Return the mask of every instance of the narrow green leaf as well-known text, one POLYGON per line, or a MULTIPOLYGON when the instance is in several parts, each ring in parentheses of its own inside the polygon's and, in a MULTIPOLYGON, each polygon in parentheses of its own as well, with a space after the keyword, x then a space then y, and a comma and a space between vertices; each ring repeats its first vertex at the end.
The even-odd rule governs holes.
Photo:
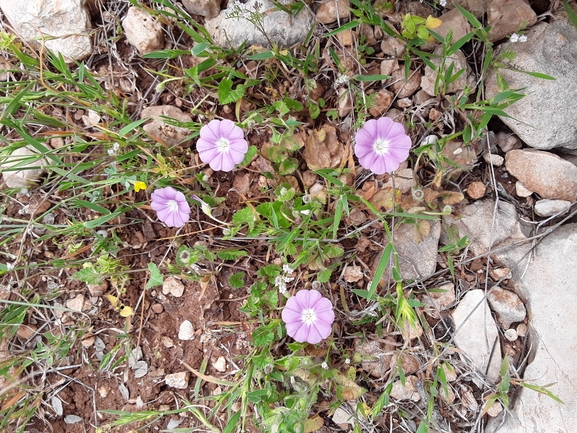
POLYGON ((90 221, 85 222, 83 223, 84 227, 89 228, 93 228, 98 227, 113 219, 117 217, 123 213, 128 209, 124 207, 122 207, 114 212, 95 219, 90 221))
POLYGON ((386 246, 383 252, 376 269, 373 279, 369 288, 368 299, 373 299, 376 289, 384 274, 386 270, 392 253, 394 248, 394 244, 390 241, 386 246))
POLYGON ((147 119, 149 118, 143 118, 145 119, 140 119, 129 124, 120 129, 118 133, 119 137, 125 137, 127 134, 135 129, 143 123, 149 120, 147 119))
POLYGON ((568 0, 563 0, 564 6, 568 16, 569 21, 573 24, 573 26, 577 28, 577 14, 574 9, 570 6, 568 0))

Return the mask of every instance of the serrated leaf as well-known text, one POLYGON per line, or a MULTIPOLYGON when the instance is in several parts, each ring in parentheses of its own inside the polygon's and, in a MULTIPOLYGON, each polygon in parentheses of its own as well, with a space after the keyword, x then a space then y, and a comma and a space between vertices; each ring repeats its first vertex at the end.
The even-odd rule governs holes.
POLYGON ((253 341, 255 346, 259 347, 263 347, 271 344, 274 340, 274 334, 271 329, 266 326, 256 329, 252 334, 253 341))
POLYGON ((248 225, 251 230, 254 229, 254 226, 257 220, 257 216, 251 207, 246 207, 235 212, 232 218, 233 223, 240 225, 244 224, 248 225))
POLYGON ((332 275, 332 270, 330 269, 323 269, 325 270, 321 270, 318 274, 317 279, 320 283, 326 283, 330 281, 331 273, 332 275))
POLYGON ((244 277, 245 279, 245 274, 244 272, 240 272, 232 275, 229 279, 229 285, 233 288, 240 288, 244 286, 245 284, 244 277))
POLYGON ((218 99, 221 104, 228 104, 237 101, 243 97, 245 92, 245 86, 238 84, 235 90, 232 89, 233 83, 230 78, 223 78, 219 84, 218 93, 218 99))
POLYGON ((97 285, 101 283, 105 280, 105 276, 96 272, 96 270, 92 266, 80 270, 73 274, 70 278, 84 282, 91 285, 97 285))
POLYGON ((221 251, 217 251, 216 254, 220 259, 225 260, 236 260, 239 258, 248 256, 247 252, 243 250, 225 250, 221 251))
POLYGON ((282 175, 287 175, 293 173, 298 167, 298 161, 294 158, 288 158, 281 162, 279 166, 279 174, 282 175))
POLYGON ((155 263, 151 262, 148 265, 148 269, 150 273, 150 277, 146 284, 145 289, 149 289, 156 286, 161 286, 163 283, 163 277, 160 271, 155 263))
POLYGON ((317 415, 312 418, 307 419, 304 424, 304 432, 307 433, 311 433, 316 431, 320 429, 324 426, 324 419, 317 415))

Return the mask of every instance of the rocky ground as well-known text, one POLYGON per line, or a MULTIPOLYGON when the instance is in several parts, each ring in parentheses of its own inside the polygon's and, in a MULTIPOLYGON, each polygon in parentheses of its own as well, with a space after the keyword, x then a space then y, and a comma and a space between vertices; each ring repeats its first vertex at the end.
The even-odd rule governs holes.
POLYGON ((571 303, 577 282, 575 203, 577 199, 577 30, 560 2, 508 0, 450 2, 282 2, 283 8, 273 2, 163 1, 140 2, 92 0, 82 7, 75 1, 43 2, 0 0, 2 31, 0 70, 2 97, 0 287, 0 429, 10 432, 255 431, 300 431, 345 431, 474 432, 575 431, 577 399, 572 363, 577 350, 571 303), (369 119, 383 116, 402 122, 413 144, 409 158, 394 174, 375 175, 359 165, 353 153, 355 132, 369 119), (280 316, 287 296, 314 287, 334 305, 336 318, 330 338, 317 345, 298 345, 285 333, 280 316), (195 147, 200 127, 213 119, 231 119, 244 129, 250 155, 231 172, 213 171, 200 161, 195 147), (194 200, 190 221, 181 229, 166 227, 149 205, 153 189, 170 185, 202 197, 211 206, 211 216, 194 200), (314 218, 291 214, 286 226, 265 218, 266 203, 291 212, 308 200, 320 204, 314 218), (258 211, 264 228, 257 234, 244 218, 258 211), (380 260, 394 244, 396 270, 380 260))

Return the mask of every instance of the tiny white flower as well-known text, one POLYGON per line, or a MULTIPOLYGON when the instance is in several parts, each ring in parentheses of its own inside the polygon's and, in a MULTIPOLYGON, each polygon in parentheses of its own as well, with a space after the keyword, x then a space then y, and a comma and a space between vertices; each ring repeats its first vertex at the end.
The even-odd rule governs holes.
POLYGON ((345 364, 348 365, 349 365, 351 361, 349 360, 351 359, 347 358, 345 360, 345 364))
POLYGON ((336 80, 335 81, 334 86, 337 87, 343 84, 345 84, 349 82, 350 81, 350 77, 347 75, 343 74, 339 74, 336 80))
POLYGON ((447 2, 445 1, 447 0, 439 0, 439 5, 443 7, 446 7, 447 2))
POLYGON ((6 266, 7 271, 10 271, 14 269, 15 268, 15 264, 11 263, 8 263, 7 261, 6 266))
POLYGON ((115 142, 112 147, 112 148, 107 151, 110 156, 115 156, 118 152, 120 148, 120 147, 119 143, 115 142))
POLYGON ((511 43, 515 43, 519 41, 519 35, 518 35, 515 33, 513 33, 510 37, 510 41, 511 43))
POLYGON ((275 277, 275 282, 274 284, 275 286, 279 291, 282 294, 286 293, 287 289, 285 281, 282 275, 279 275, 275 277))
POLYGON ((321 367, 326 370, 327 368, 328 370, 328 364, 326 362, 322 362, 321 367))
POLYGON ((294 271, 289 264, 284 264, 282 268, 283 272, 286 274, 292 274, 294 271))
POLYGON ((523 42, 522 43, 527 41, 527 36, 525 35, 523 35, 519 37, 519 42, 523 42))

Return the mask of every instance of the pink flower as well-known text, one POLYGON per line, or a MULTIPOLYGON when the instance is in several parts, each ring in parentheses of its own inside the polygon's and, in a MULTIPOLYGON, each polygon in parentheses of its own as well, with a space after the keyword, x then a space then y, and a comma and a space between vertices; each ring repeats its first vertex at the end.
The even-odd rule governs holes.
POLYGON ((366 122, 365 126, 358 131, 356 135, 356 143, 354 151, 362 167, 371 171, 376 174, 390 173, 396 170, 399 166, 401 162, 405 161, 408 157, 411 144, 411 139, 405 132, 403 125, 386 117, 382 117, 377 120, 372 119, 366 122))
POLYGON ((332 324, 335 317, 332 305, 330 301, 315 290, 301 290, 294 296, 289 298, 282 312, 282 319, 286 325, 287 333, 298 342, 307 342, 313 344, 319 343, 323 339, 327 338, 332 333, 332 324))
POLYGON ((159 219, 169 227, 182 227, 188 221, 191 210, 189 205, 186 200, 184 194, 171 187, 156 189, 151 195, 152 200, 151 205, 152 209, 156 211, 159 219))
POLYGON ((204 163, 208 163, 213 170, 227 171, 231 171, 235 165, 243 161, 245 155, 248 149, 248 145, 244 137, 243 131, 230 120, 213 120, 200 129, 200 137, 197 142, 197 150, 201 159, 204 163))

